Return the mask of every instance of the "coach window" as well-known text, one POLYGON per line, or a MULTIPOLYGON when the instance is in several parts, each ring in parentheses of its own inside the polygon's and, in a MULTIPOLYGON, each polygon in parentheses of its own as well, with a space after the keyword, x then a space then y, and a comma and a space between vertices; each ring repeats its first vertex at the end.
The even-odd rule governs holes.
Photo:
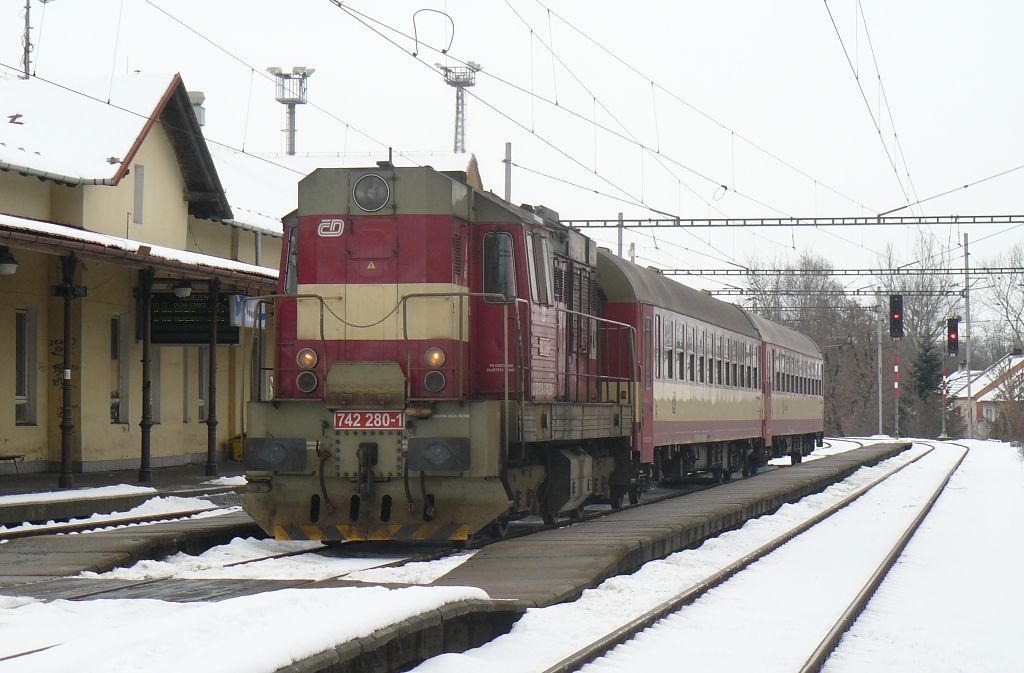
POLYGON ((665 361, 665 377, 670 380, 675 378, 674 369, 673 342, 674 322, 670 320, 665 322, 664 333, 663 353, 665 361))
POLYGON ((675 348, 676 346, 677 369, 676 373, 679 380, 686 380, 686 370, 685 366, 686 362, 686 328, 684 322, 678 321, 676 328, 676 339, 675 348))
POLYGON ((651 390, 653 376, 652 361, 653 347, 652 318, 646 317, 644 327, 644 343, 646 374, 646 388, 651 390))
POLYGON ((662 319, 660 315, 655 315, 655 334, 654 336, 655 340, 654 359, 656 360, 655 367, 656 365, 655 379, 662 379, 662 359, 661 355, 662 347, 662 319))
POLYGON ((287 241, 286 269, 284 293, 292 295, 297 293, 297 274, 298 252, 298 226, 296 225, 290 228, 287 241))
POLYGON ((492 232, 484 235, 483 258, 484 292, 488 294, 500 295, 506 298, 504 302, 496 299, 486 298, 489 303, 510 303, 516 296, 512 236, 505 232, 492 232))

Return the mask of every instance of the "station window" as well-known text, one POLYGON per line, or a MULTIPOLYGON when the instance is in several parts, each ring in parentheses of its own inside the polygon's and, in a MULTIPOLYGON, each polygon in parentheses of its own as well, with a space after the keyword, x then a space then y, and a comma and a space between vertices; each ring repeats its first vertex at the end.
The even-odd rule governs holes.
POLYGON ((691 382, 695 382, 695 356, 693 353, 689 353, 687 363, 687 379, 691 382))
POLYGON ((494 299, 485 299, 491 303, 508 303, 513 301, 516 296, 512 236, 505 232, 492 232, 484 235, 483 256, 483 291, 488 294, 501 295, 505 301, 494 299))
POLYGON ((35 312, 29 308, 20 308, 15 310, 15 360, 15 421, 17 425, 35 425, 37 421, 36 415, 37 359, 36 320, 35 312))
POLYGON ((198 418, 201 423, 207 421, 207 400, 209 388, 209 346, 200 346, 198 349, 198 387, 197 391, 198 411, 198 418))
POLYGON ((698 359, 698 364, 697 368, 698 374, 698 379, 699 383, 705 383, 705 358, 702 354, 698 359))
POLYGON ((131 340, 131 322, 126 315, 115 314, 110 317, 110 371, 109 376, 110 398, 110 423, 121 424, 128 424, 129 410, 129 389, 130 377, 129 352, 131 340))
POLYGON ((143 224, 144 208, 144 166, 140 164, 135 164, 132 169, 133 177, 133 211, 132 216, 134 224, 143 224))

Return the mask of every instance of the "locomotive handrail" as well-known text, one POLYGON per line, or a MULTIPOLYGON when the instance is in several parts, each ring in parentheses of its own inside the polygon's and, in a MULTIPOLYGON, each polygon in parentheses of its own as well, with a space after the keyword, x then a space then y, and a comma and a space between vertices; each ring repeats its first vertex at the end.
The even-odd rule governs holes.
MULTIPOLYGON (((255 301, 254 326, 259 324, 259 320, 264 306, 271 302, 275 321, 277 317, 276 307, 278 299, 314 299, 318 301, 320 307, 319 314, 319 325, 321 349, 323 353, 323 374, 326 378, 326 342, 324 330, 324 299, 321 295, 311 294, 276 294, 260 295, 246 298, 246 301, 255 301)), ((240 415, 240 438, 243 444, 247 433, 245 411, 246 404, 242 404, 240 415)), ((241 369, 241 390, 246 391, 246 383, 245 374, 247 367, 243 365, 241 369)), ((242 343, 242 363, 247 362, 246 341, 243 336, 242 343)), ((265 371, 260 353, 259 372, 265 371)), ((262 332, 266 329, 261 326, 254 328, 253 340, 257 329, 262 332)), ((275 346, 279 345, 276 338, 275 346)), ((273 396, 276 397, 276 390, 273 396)))
MULTIPOLYGON (((578 317, 590 321, 594 321, 595 325, 599 330, 603 327, 607 330, 625 331, 628 336, 628 349, 631 362, 635 360, 635 347, 637 335, 636 328, 630 324, 555 306, 556 312, 578 317)), ((577 380, 576 394, 579 398, 579 380, 595 379, 599 381, 621 383, 627 383, 627 394, 631 404, 634 404, 632 387, 638 380, 631 375, 627 376, 623 375, 613 376, 602 374, 581 373, 579 370, 580 362, 578 357, 576 363, 576 371, 572 374, 577 380)), ((566 364, 564 374, 568 387, 568 378, 570 374, 568 364, 570 352, 567 347, 566 352, 566 364)), ((622 371, 621 359, 617 364, 617 370, 622 371)), ((596 358, 600 365, 601 361, 599 352, 596 358)), ((596 346, 600 351, 600 342, 596 346)), ((621 347, 618 352, 621 356, 621 347)))
MULTIPOLYGON (((509 443, 509 383, 508 320, 508 307, 510 303, 514 304, 517 326, 519 319, 519 311, 518 302, 514 299, 510 302, 504 294, 480 292, 427 292, 405 294, 398 300, 401 308, 403 327, 403 339, 408 342, 408 312, 405 306, 410 299, 425 298, 459 298, 459 399, 464 399, 464 341, 463 337, 464 315, 464 305, 463 298, 480 298, 494 300, 502 305, 503 313, 503 424, 503 438, 500 461, 503 473, 506 468, 509 443)), ((407 352, 407 372, 412 372, 411 353, 407 352)), ((411 376, 407 376, 407 397, 411 397, 411 376)))

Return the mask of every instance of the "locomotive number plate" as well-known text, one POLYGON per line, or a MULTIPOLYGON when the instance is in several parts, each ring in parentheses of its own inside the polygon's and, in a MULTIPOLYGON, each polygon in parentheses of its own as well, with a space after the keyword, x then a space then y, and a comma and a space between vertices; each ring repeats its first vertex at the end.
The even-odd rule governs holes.
POLYGON ((334 426, 336 430, 359 429, 379 429, 396 430, 405 429, 404 411, 335 411, 334 426))

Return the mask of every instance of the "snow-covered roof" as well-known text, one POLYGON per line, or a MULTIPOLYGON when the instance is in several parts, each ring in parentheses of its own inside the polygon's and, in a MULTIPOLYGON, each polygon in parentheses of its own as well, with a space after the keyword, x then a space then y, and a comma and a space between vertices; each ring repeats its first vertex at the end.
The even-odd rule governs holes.
POLYGON ((975 398, 980 402, 999 402, 1004 400, 1008 388, 1013 390, 1015 395, 1022 392, 1021 388, 1024 365, 1024 355, 1007 355, 984 373, 990 376, 989 386, 977 388, 982 393, 975 398), (1010 379, 1014 382, 1008 386, 1007 384, 1010 379))
MULTIPOLYGON (((1024 355, 1008 354, 983 371, 973 371, 971 379, 971 396, 978 402, 993 401, 999 401, 1001 397, 1000 385, 1009 372, 1021 372, 1024 368, 1024 355)), ((966 386, 967 382, 966 373, 958 372, 959 376, 955 379, 951 376, 948 380, 949 397, 967 397, 966 386)))
POLYGON ((157 264, 163 262, 180 267, 191 267, 193 272, 202 273, 204 269, 248 275, 261 282, 276 280, 279 272, 275 269, 193 252, 171 248, 120 237, 78 229, 60 224, 0 214, 0 243, 16 245, 17 240, 31 240, 31 234, 38 235, 37 239, 75 241, 108 249, 112 252, 134 253, 145 261, 151 260, 157 264))
MULTIPOLYGON (((365 154, 353 155, 321 154, 291 155, 244 153, 216 142, 208 143, 234 216, 230 224, 276 236, 282 236, 282 218, 297 209, 297 187, 300 180, 318 168, 371 167, 387 156, 365 154)), ((394 154, 393 161, 396 166, 429 165, 439 171, 459 171, 477 175, 474 155, 464 154, 445 154, 407 153, 403 155, 394 154)))
POLYGON ((189 212, 197 216, 230 219, 231 214, 180 75, 150 75, 134 74, 105 81, 102 86, 93 81, 67 86, 36 78, 0 80, 0 168, 71 185, 116 185, 126 173, 133 157, 154 124, 162 124, 177 155, 189 195, 189 212))

